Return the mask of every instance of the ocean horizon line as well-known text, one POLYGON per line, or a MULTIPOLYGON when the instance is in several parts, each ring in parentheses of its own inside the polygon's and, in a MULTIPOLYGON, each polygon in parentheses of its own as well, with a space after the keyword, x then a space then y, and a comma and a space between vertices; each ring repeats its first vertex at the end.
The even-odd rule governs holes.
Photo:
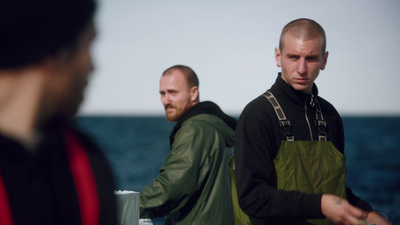
MULTIPOLYGON (((106 113, 98 112, 96 113, 85 113, 79 114, 75 116, 76 118, 83 117, 157 117, 157 118, 161 117, 165 117, 165 114, 157 113, 134 113, 136 112, 128 113, 115 113, 117 112, 110 113, 106 113)), ((400 117, 400 113, 339 113, 342 118, 360 117, 361 118, 398 118, 400 117)), ((231 113, 227 112, 225 113, 229 115, 236 118, 239 118, 240 114, 241 113, 231 113)))

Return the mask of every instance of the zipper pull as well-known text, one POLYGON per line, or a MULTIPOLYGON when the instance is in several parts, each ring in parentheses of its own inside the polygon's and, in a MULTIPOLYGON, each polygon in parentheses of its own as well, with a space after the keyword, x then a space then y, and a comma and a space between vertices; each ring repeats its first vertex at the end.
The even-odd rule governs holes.
POLYGON ((316 106, 315 105, 314 99, 314 95, 312 93, 310 103, 311 108, 312 107, 316 106))

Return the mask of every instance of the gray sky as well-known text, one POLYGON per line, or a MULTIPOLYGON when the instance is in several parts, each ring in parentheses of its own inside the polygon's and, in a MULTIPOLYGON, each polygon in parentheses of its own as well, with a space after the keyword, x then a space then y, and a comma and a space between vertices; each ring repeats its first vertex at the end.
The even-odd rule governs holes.
POLYGON ((356 1, 342 0, 328 1, 306 0, 301 1, 293 0, 272 1, 264 0, 204 0, 200 1, 154 0, 100 0, 100 6, 96 17, 99 34, 94 46, 93 51, 96 68, 86 93, 86 97, 79 114, 101 114, 160 115, 164 114, 158 91, 160 74, 168 67, 178 64, 184 64, 195 70, 200 80, 200 96, 202 101, 209 100, 213 101, 229 114, 239 114, 247 103, 262 93, 273 84, 280 69, 276 65, 274 57, 274 49, 278 44, 280 32, 284 25, 294 19, 302 17, 314 19, 324 27, 327 37, 327 48, 329 55, 327 66, 316 81, 320 96, 331 102, 342 115, 359 114, 400 115, 400 101, 398 92, 400 80, 400 0, 360 0, 356 1))

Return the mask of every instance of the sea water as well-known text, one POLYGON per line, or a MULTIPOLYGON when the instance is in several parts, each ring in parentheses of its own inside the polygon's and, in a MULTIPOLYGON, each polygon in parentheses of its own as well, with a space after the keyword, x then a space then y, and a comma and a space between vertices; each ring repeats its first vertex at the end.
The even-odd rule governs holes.
MULTIPOLYGON (((345 150, 347 170, 347 184, 357 196, 367 201, 377 210, 387 215, 393 224, 400 224, 400 117, 342 117, 345 131, 345 150)), ((85 116, 76 118, 77 125, 93 138, 102 149, 109 160, 115 174, 117 190, 123 190, 140 191, 156 177, 169 152, 169 135, 175 124, 166 121, 164 117, 112 116, 85 116)), ((164 224, 164 219, 152 219, 154 225, 164 224)))

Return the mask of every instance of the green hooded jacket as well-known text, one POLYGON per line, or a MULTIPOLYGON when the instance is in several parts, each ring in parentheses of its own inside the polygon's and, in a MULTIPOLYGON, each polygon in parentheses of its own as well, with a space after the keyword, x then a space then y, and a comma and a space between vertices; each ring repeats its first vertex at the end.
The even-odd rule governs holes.
POLYGON ((234 141, 234 130, 223 120, 217 116, 209 114, 197 114, 185 120, 175 134, 170 153, 161 169, 159 174, 155 180, 144 188, 140 194, 140 218, 150 218, 166 216, 166 224, 188 224, 193 225, 197 224, 201 225, 208 224, 222 224, 227 225, 234 224, 231 194, 231 187, 229 171, 227 165, 228 160, 232 154, 232 150, 234 141))

